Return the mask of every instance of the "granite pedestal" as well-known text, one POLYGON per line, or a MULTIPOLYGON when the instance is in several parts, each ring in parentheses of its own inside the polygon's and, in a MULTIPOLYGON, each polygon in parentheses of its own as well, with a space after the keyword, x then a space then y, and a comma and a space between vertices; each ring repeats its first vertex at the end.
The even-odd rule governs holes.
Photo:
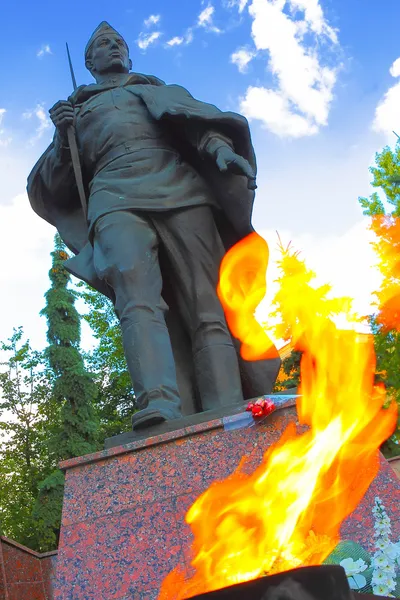
MULTIPOLYGON (((289 422, 296 422, 296 410, 292 405, 278 409, 258 426, 228 430, 239 416, 217 418, 145 439, 108 449, 98 453, 64 462, 61 467, 67 471, 57 571, 56 600, 152 600, 157 598, 160 585, 165 576, 179 563, 189 563, 191 533, 184 521, 185 513, 194 501, 213 481, 224 478, 233 472, 244 455, 249 456, 254 465, 258 464, 267 447, 278 439, 289 422)), ((342 539, 351 539, 362 544, 368 551, 373 550, 373 519, 371 511, 376 495, 381 498, 391 519, 393 539, 400 538, 400 484, 388 463, 382 458, 379 473, 360 505, 342 526, 342 539)))
POLYGON ((0 537, 0 600, 53 600, 54 596, 53 586, 55 575, 57 556, 57 552, 38 553, 1 535, 0 537))

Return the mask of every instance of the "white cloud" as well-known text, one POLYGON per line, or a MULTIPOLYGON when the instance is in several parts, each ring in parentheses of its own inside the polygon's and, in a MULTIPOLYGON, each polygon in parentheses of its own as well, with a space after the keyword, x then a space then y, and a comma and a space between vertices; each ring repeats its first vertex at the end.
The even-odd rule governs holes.
MULTIPOLYGON (((213 21, 215 10, 214 6, 210 3, 208 4, 200 13, 197 18, 195 25, 189 27, 183 35, 175 36, 167 41, 164 46, 166 48, 170 48, 175 46, 188 45, 194 40, 194 30, 203 28, 205 31, 219 34, 223 31, 215 25, 213 21)), ((204 0, 202 2, 204 5, 204 0)))
POLYGON ((51 48, 50 48, 49 44, 44 44, 37 52, 37 57, 40 58, 41 58, 47 54, 52 54, 51 48))
POLYGON ((2 108, 0 108, 0 146, 4 147, 8 146, 11 142, 12 141, 12 137, 7 135, 6 130, 2 127, 2 123, 5 112, 6 114, 6 109, 2 108))
MULTIPOLYGON (((53 241, 56 230, 50 225, 33 212, 25 192, 14 198, 13 203, 6 205, 0 205, 0 256, 8 258, 3 260, 0 272, 0 288, 7 292, 2 294, 2 309, 0 319, 0 340, 5 341, 12 333, 13 328, 22 325, 26 335, 30 340, 33 347, 38 349, 45 347, 47 326, 45 318, 38 314, 45 305, 44 295, 50 284, 48 274, 51 264, 51 258, 50 253, 53 249, 53 241)), ((87 350, 93 346, 93 338, 89 328, 86 323, 82 321, 82 347, 87 350)), ((83 302, 77 302, 78 311, 84 312, 83 302)))
MULTIPOLYGON (((137 42, 137 44, 140 49, 145 51, 151 45, 157 42, 157 40, 161 37, 162 33, 161 31, 144 32, 142 31, 139 35, 137 42)), ((144 20, 144 25, 147 29, 159 24, 161 20, 161 14, 151 14, 148 18, 144 20)))
POLYGON ((32 110, 28 110, 23 113, 22 117, 28 120, 35 116, 38 119, 39 123, 38 127, 36 128, 35 133, 28 141, 29 145, 34 145, 43 135, 48 129, 52 127, 52 124, 44 109, 43 104, 39 104, 32 110))
POLYGON ((193 40, 194 37, 193 30, 192 28, 189 28, 186 33, 185 36, 185 42, 186 44, 190 44, 193 40))
MULTIPOLYGON (((372 127, 376 132, 385 134, 390 140, 394 140, 393 131, 400 135, 400 113, 399 109, 400 103, 400 81, 390 87, 378 104, 375 111, 375 115, 372 127)), ((390 74, 394 77, 400 77, 400 58, 397 58, 393 63, 390 69, 390 74)))
POLYGON ((160 22, 161 18, 161 15, 157 14, 159 15, 150 15, 146 20, 145 18, 144 25, 147 27, 151 27, 152 25, 156 25, 160 22))
POLYGON ((166 46, 171 47, 175 46, 179 46, 183 44, 188 45, 192 42, 194 37, 192 28, 189 28, 186 32, 184 36, 176 36, 172 38, 166 42, 166 46))
POLYGON ((244 9, 247 5, 249 0, 226 0, 225 5, 229 8, 237 7, 239 11, 239 13, 242 13, 244 9))
POLYGON ((166 42, 167 45, 172 47, 173 46, 177 46, 183 44, 184 40, 184 38, 179 36, 175 36, 166 42))
POLYGON ((394 77, 399 77, 400 75, 400 57, 395 60, 390 69, 390 74, 394 77))
POLYGON ((146 34, 142 32, 139 36, 137 43, 140 49, 145 50, 151 45, 155 43, 160 37, 162 35, 160 31, 156 31, 148 34, 146 34))
POLYGON ((215 11, 215 8, 210 4, 199 14, 198 19, 198 25, 203 26, 210 25, 212 22, 212 17, 215 11))
POLYGON ((287 98, 279 91, 272 90, 267 88, 250 86, 247 90, 246 95, 241 102, 241 111, 246 115, 249 120, 256 119, 262 122, 264 126, 277 136, 297 138, 315 134, 319 131, 316 124, 311 122, 305 117, 293 111, 293 107, 287 98))
POLYGON ((14 199, 13 203, 5 206, 0 205, 0 255, 9 259, 2 261, 2 267, 0 272, 1 288, 7 292, 2 295, 2 317, 0 321, 0 340, 4 340, 12 334, 13 327, 23 325, 26 330, 26 334, 31 338, 33 343, 43 347, 45 340, 45 321, 39 315, 39 311, 43 308, 45 301, 43 296, 49 285, 47 272, 50 267, 50 253, 52 249, 55 230, 36 215, 30 207, 26 194, 21 194, 14 199))
POLYGON ((241 73, 245 73, 251 60, 255 57, 256 53, 246 48, 240 48, 234 52, 231 56, 231 62, 236 65, 241 73))
POLYGON ((337 32, 333 28, 329 26, 324 17, 322 8, 318 0, 290 0, 290 4, 292 11, 297 11, 295 10, 303 11, 305 15, 305 21, 312 31, 318 35, 325 34, 333 43, 337 44, 338 42, 337 32))
POLYGON ((215 8, 212 4, 208 4, 207 7, 202 10, 198 16, 197 21, 197 25, 204 28, 208 31, 211 31, 215 33, 221 33, 220 29, 214 25, 213 20, 213 16, 215 12, 215 8))
POLYGON ((322 43, 318 46, 315 42, 326 41, 338 51, 337 33, 327 24, 318 0, 252 0, 249 10, 252 20, 252 37, 256 53, 268 52, 268 69, 277 83, 272 89, 262 86, 249 88, 241 102, 241 109, 248 117, 260 120, 270 130, 278 136, 297 137, 316 134, 322 126, 327 124, 330 107, 333 99, 333 89, 336 82, 338 67, 324 66, 317 48, 323 48, 322 43), (305 43, 305 33, 313 39, 313 45, 305 43), (290 15, 283 11, 287 4, 291 10, 290 15), (300 10, 304 14, 302 19, 296 18, 300 10))

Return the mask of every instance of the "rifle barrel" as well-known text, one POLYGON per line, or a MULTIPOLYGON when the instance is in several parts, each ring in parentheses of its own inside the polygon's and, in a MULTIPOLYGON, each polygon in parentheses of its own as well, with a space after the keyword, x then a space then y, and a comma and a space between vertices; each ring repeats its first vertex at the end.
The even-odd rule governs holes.
POLYGON ((67 42, 66 45, 68 59, 73 86, 74 92, 77 88, 77 85, 73 67, 68 44, 67 42))
MULTIPOLYGON (((71 156, 72 164, 79 196, 85 220, 87 217, 87 203, 83 179, 77 142, 74 126, 70 126, 67 131, 68 140, 71 156)), ((68 43, 66 43, 67 54, 74 91, 77 89, 77 85, 69 50, 68 43)))

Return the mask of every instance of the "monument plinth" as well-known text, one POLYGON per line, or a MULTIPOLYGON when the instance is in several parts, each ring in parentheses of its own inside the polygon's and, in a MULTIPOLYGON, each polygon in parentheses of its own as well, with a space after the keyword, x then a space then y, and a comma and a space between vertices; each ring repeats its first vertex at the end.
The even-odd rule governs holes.
POLYGON ((0 600, 54 600, 54 586, 57 558, 57 551, 42 553, 38 553, 4 536, 0 536, 0 600))
MULTIPOLYGON (((225 478, 233 472, 244 455, 250 458, 249 464, 255 466, 259 463, 267 447, 278 440, 282 432, 290 422, 296 422, 296 408, 286 405, 277 410, 262 423, 252 427, 232 429, 239 416, 221 417, 173 431, 64 462, 61 467, 67 472, 57 572, 56 600, 152 600, 157 598, 161 582, 176 565, 190 562, 191 531, 184 521, 186 512, 193 502, 213 481, 225 478)), ((380 471, 360 505, 342 525, 342 538, 358 542, 367 550, 371 550, 373 543, 373 523, 371 510, 376 495, 382 499, 391 520, 393 539, 400 538, 400 484, 385 458, 381 458, 380 471)))

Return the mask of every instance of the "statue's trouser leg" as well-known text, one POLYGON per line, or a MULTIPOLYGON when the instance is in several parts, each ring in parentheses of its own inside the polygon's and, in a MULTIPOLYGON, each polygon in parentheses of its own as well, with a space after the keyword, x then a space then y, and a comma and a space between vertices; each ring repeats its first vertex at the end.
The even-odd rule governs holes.
POLYGON ((152 220, 164 245, 174 276, 174 288, 181 313, 185 318, 187 330, 191 334, 196 379, 203 410, 208 410, 220 406, 242 403, 243 397, 237 355, 226 322, 223 310, 216 292, 218 281, 220 261, 225 253, 210 206, 198 206, 157 215, 153 213, 152 220))
POLYGON ((119 211, 102 216, 95 224, 94 243, 94 264, 99 277, 106 280, 113 289, 116 296, 115 308, 121 323, 126 361, 139 407, 144 409, 148 406, 162 411, 166 418, 175 418, 180 416, 180 400, 177 387, 175 367, 168 330, 165 323, 163 304, 161 297, 162 279, 158 259, 158 240, 157 233, 149 220, 136 213, 119 211))

